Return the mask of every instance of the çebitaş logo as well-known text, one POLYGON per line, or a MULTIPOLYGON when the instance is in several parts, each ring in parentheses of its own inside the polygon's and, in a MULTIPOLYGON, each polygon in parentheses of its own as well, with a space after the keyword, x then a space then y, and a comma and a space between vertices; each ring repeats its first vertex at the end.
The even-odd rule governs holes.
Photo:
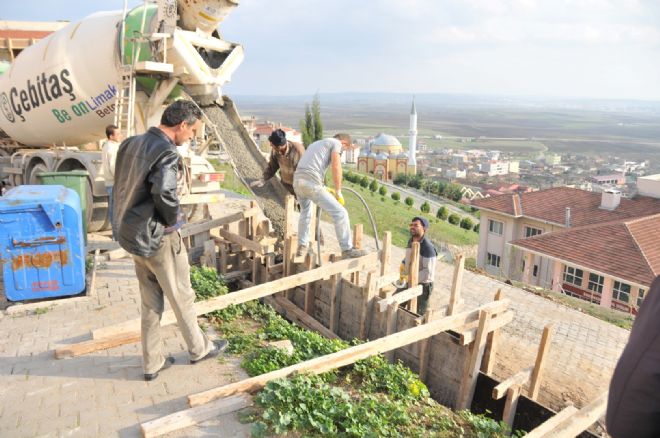
POLYGON ((2 112, 9 122, 14 123, 15 121, 15 116, 13 111, 11 105, 10 101, 6 93, 3 92, 0 96, 0 107, 2 112))

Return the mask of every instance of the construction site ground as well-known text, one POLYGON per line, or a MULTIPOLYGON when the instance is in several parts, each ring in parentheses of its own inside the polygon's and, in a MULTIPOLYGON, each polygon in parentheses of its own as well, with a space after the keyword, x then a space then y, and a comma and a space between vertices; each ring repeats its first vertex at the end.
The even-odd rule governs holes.
MULTIPOLYGON (((98 271, 95 296, 63 300, 56 306, 47 305, 17 312, 11 308, 0 314, 0 409, 0 437, 63 436, 140 436, 139 424, 187 407, 186 395, 245 378, 238 357, 227 356, 222 360, 190 365, 183 338, 175 325, 163 328, 165 351, 175 356, 177 362, 152 382, 143 381, 140 344, 132 344, 71 359, 58 360, 53 357, 53 349, 59 345, 88 339, 90 330, 139 317, 139 292, 132 261, 127 258, 103 264, 98 271)), ((510 300, 516 318, 503 329, 496 357, 495 377, 502 380, 533 364, 543 328, 546 324, 554 323, 555 330, 542 384, 540 402, 556 410, 571 402, 579 407, 607 389, 612 371, 628 337, 626 330, 487 277, 465 271, 462 290, 463 306, 469 308, 491 300, 499 287, 510 300)), ((168 436, 249 436, 249 425, 240 424, 234 414, 229 414, 168 436)), ((448 302, 453 266, 439 262, 435 284, 435 305, 440 306, 448 302)), ((248 200, 228 199, 222 206, 222 216, 246 207, 248 200)), ((333 227, 323 224, 326 247, 336 245, 333 227)), ((403 249, 393 247, 392 270, 396 270, 403 255, 403 249)), ((363 247, 373 249, 373 239, 365 235, 363 247)))

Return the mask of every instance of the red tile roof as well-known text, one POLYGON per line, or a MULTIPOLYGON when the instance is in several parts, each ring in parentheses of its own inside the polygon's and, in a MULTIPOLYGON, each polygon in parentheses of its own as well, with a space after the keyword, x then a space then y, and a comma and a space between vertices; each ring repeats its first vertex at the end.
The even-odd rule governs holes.
POLYGON ((619 206, 613 211, 605 210, 600 208, 601 194, 567 187, 560 187, 550 189, 520 194, 520 208, 514 209, 514 195, 507 194, 475 200, 471 203, 476 208, 494 211, 516 217, 526 217, 558 224, 564 224, 566 207, 571 207, 571 224, 576 227, 600 223, 625 220, 660 213, 660 199, 641 196, 631 199, 622 198, 619 206))
POLYGON ((27 30, 5 29, 0 29, 0 38, 18 38, 31 39, 29 38, 41 39, 54 32, 52 31, 47 31, 27 30))
POLYGON ((660 214, 625 221, 617 221, 568 229, 510 242, 513 246, 534 251, 560 260, 564 262, 600 272, 643 285, 649 285, 660 272, 660 214))

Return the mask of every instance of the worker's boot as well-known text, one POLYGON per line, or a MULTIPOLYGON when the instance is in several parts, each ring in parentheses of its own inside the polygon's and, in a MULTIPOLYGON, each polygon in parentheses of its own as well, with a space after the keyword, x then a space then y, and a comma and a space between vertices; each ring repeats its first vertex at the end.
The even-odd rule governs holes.
POLYGON ((344 250, 342 252, 342 259, 357 258, 366 255, 366 251, 360 249, 354 248, 350 248, 352 249, 344 250))
POLYGON ((308 251, 308 247, 303 245, 298 245, 297 252, 296 250, 295 256, 297 257, 301 257, 306 255, 308 251))

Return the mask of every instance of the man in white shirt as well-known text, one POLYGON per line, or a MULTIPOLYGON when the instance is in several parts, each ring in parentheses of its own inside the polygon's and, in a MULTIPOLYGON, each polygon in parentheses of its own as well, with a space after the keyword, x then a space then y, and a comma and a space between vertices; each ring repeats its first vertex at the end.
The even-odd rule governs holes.
POLYGON ((341 192, 342 176, 342 171, 340 155, 342 151, 354 148, 350 135, 346 134, 338 134, 331 138, 323 139, 310 144, 302 156, 294 174, 293 186, 301 208, 298 231, 298 249, 295 255, 300 256, 306 252, 309 243, 312 202, 328 213, 333 220, 336 234, 342 251, 342 259, 361 257, 365 252, 353 247, 348 213, 343 206, 344 200, 341 192), (330 166, 334 188, 334 193, 329 192, 324 183, 324 174, 330 166))
POLYGON ((117 152, 120 144, 121 133, 118 127, 114 125, 108 125, 105 130, 107 139, 102 146, 102 173, 104 177, 106 189, 108 193, 108 216, 110 219, 112 230, 113 240, 116 240, 115 233, 115 227, 112 223, 113 211, 112 191, 114 184, 115 164, 117 152))

